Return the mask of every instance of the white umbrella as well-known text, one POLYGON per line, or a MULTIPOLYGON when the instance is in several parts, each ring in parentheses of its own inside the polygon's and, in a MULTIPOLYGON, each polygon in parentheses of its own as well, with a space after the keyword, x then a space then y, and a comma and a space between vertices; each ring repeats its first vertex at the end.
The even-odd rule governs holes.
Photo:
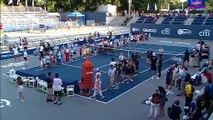
POLYGON ((158 7, 157 9, 157 4, 155 2, 155 11, 157 11, 158 7))
POLYGON ((9 0, 8 5, 13 3, 13 0, 9 0))
POLYGON ((148 2, 147 11, 151 10, 150 9, 149 3, 148 2))
POLYGON ((168 2, 168 12, 170 9, 170 4, 168 2))

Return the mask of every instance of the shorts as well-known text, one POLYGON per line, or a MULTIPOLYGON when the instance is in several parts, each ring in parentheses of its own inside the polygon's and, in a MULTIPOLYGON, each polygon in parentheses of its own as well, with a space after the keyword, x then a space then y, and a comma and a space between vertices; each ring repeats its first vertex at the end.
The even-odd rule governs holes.
POLYGON ((151 64, 151 70, 156 71, 157 69, 157 67, 156 66, 152 66, 151 64))
POLYGON ((24 85, 19 85, 18 88, 18 92, 23 92, 24 87, 22 86, 24 85))
POLYGON ((53 93, 53 89, 52 88, 48 88, 47 90, 47 94, 50 95, 54 94, 53 93))
POLYGON ((110 77, 110 79, 109 79, 111 83, 113 83, 115 78, 114 77, 110 77))
POLYGON ((54 95, 57 96, 61 96, 61 91, 54 91, 54 95))
POLYGON ((25 61, 27 61, 27 57, 23 57, 25 61))

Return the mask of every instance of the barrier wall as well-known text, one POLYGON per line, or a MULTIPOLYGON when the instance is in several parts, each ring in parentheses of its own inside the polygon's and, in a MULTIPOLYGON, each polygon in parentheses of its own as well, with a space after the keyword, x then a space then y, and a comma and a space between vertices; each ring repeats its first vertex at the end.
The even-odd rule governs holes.
POLYGON ((206 26, 188 25, 173 25, 155 24, 149 24, 133 23, 135 24, 131 24, 131 32, 146 32, 151 33, 151 36, 160 37, 170 37, 175 38, 192 39, 211 40, 213 40, 213 26, 206 26))
MULTIPOLYGON (((5 59, 13 58, 13 52, 4 52, 6 53, 1 53, 0 56, 0 60, 7 60, 5 59)), ((118 39, 122 37, 127 37, 130 35, 128 34, 121 34, 113 36, 112 37, 113 41, 114 39, 118 39)), ((101 39, 103 39, 107 37, 108 36, 102 36, 102 37, 91 39, 93 40, 89 41, 89 43, 93 43, 100 40, 101 39)), ((29 48, 31 49, 27 49, 29 50, 27 51, 29 55, 32 55, 33 53, 36 49, 37 48, 29 48)), ((59 48, 68 46, 69 43, 63 43, 65 44, 61 44, 57 45, 59 48)), ((72 42, 75 44, 82 45, 86 42, 82 41, 77 41, 79 42, 72 42)), ((23 56, 23 51, 20 51, 19 54, 21 56, 23 56)))
POLYGON ((88 20, 95 20, 95 23, 105 23, 106 21, 106 13, 104 12, 87 12, 83 13, 85 14, 85 19, 88 20))

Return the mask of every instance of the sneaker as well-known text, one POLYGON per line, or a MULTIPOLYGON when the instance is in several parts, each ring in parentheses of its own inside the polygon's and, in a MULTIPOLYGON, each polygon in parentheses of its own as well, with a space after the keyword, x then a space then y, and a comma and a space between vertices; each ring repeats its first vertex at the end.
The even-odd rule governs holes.
POLYGON ((102 96, 101 99, 104 99, 105 97, 106 96, 102 96))
POLYGON ((161 79, 158 77, 156 77, 156 79, 161 79))
POLYGON ((17 98, 18 99, 20 99, 19 95, 17 98))
POLYGON ((22 99, 21 102, 25 102, 26 101, 22 99))
POLYGON ((94 100, 96 99, 95 96, 91 96, 90 98, 94 100))
POLYGON ((57 104, 56 100, 55 102, 54 100, 54 104, 57 104))
POLYGON ((57 102, 57 105, 62 105, 62 103, 61 102, 57 102))
POLYGON ((119 89, 119 87, 117 85, 114 89, 117 90, 115 89, 119 89))
POLYGON ((154 79, 154 77, 150 78, 153 79, 154 79))
POLYGON ((130 79, 130 81, 133 81, 133 79, 130 79))
POLYGON ((149 118, 151 118, 151 115, 148 115, 149 118))

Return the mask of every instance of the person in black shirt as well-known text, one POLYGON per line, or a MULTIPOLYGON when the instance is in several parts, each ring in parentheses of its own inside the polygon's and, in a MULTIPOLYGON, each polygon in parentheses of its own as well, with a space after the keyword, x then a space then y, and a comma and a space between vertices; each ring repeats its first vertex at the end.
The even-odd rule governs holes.
POLYGON ((53 91, 52 86, 53 88, 53 82, 52 73, 50 72, 49 71, 48 76, 46 79, 47 85, 47 97, 46 101, 49 102, 53 102, 52 97, 53 91))
POLYGON ((149 67, 151 63, 150 64, 151 60, 150 62, 153 52, 151 48, 147 51, 147 67, 149 67))
POLYGON ((158 64, 157 68, 158 66, 158 78, 162 77, 161 76, 162 65, 163 61, 162 63, 162 57, 163 56, 159 55, 158 62, 157 66, 158 64))
POLYGON ((139 73, 139 64, 140 60, 140 56, 136 51, 136 54, 135 65, 136 71, 134 72, 139 73))
POLYGON ((171 115, 170 119, 175 120, 180 120, 180 115, 182 112, 180 105, 179 107, 180 101, 177 99, 175 99, 173 104, 172 105, 171 110, 172 108, 170 115, 171 113, 171 115))
POLYGON ((185 67, 189 66, 188 65, 190 53, 189 52, 187 48, 184 54, 184 57, 183 62, 185 67))
POLYGON ((155 75, 156 77, 157 64, 158 59, 157 58, 155 53, 154 52, 150 59, 151 67, 152 74, 153 76, 152 78, 153 80, 155 75))

